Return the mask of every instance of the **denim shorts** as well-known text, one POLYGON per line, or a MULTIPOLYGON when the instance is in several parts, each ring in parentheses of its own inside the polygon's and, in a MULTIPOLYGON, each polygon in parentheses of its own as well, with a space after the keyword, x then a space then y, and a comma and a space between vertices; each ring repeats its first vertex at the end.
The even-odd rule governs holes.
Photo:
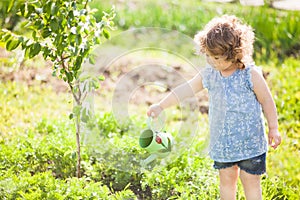
POLYGON ((237 165, 240 169, 245 171, 250 174, 257 175, 261 175, 265 173, 266 171, 266 153, 263 154, 252 158, 235 162, 220 162, 214 161, 214 163, 213 167, 216 169, 222 169, 231 167, 235 165, 237 165))

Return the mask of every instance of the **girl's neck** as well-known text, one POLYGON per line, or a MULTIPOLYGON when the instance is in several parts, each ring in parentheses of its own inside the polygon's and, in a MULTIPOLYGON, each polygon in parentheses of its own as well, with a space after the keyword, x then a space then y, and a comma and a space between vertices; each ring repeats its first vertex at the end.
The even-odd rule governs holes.
POLYGON ((232 75, 238 68, 236 64, 233 64, 231 65, 227 68, 225 69, 220 71, 221 75, 224 77, 228 77, 232 75))

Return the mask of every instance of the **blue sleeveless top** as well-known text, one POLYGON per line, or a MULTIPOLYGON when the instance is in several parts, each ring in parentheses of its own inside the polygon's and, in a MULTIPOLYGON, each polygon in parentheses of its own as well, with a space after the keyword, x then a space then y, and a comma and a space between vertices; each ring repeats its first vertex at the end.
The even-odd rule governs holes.
POLYGON ((248 66, 242 70, 238 69, 231 75, 227 77, 223 77, 220 72, 209 66, 204 69, 201 74, 202 78, 203 87, 208 89, 209 95, 209 114, 210 136, 210 157, 214 160, 220 162, 234 162, 254 157, 262 154, 267 151, 267 142, 265 134, 264 119, 261 106, 257 99, 253 89, 253 84, 251 78, 251 70, 256 66, 248 66))

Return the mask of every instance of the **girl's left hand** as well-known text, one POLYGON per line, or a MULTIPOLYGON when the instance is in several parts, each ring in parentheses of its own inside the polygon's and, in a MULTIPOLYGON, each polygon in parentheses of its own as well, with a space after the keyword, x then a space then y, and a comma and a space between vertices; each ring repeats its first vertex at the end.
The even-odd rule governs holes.
POLYGON ((270 146, 274 149, 276 149, 281 142, 281 137, 279 132, 278 129, 272 129, 270 130, 269 131, 268 138, 268 142, 270 146))

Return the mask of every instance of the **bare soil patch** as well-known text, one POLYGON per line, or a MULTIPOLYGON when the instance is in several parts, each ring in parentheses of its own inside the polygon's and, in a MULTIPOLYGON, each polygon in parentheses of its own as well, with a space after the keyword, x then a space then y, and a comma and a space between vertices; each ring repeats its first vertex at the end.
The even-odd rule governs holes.
MULTIPOLYGON (((168 92, 173 88, 180 84, 180 80, 178 80, 178 74, 185 74, 187 79, 193 76, 184 70, 184 66, 175 63, 173 66, 169 66, 174 69, 167 74, 162 68, 158 68, 151 71, 137 70, 132 70, 132 66, 137 64, 139 61, 125 59, 114 64, 114 66, 110 67, 99 73, 103 74, 105 77, 105 81, 101 82, 100 95, 102 91, 113 92, 118 88, 122 92, 118 94, 121 99, 122 93, 132 93, 130 103, 138 104, 145 103, 148 105, 158 102, 168 92), (157 92, 149 91, 148 85, 139 84, 144 81, 153 82, 157 81, 164 83, 165 91, 157 92), (130 78, 120 85, 120 79, 126 76, 130 72, 130 78)), ((26 84, 29 86, 51 87, 56 93, 69 92, 68 85, 62 80, 52 75, 51 63, 44 62, 44 65, 39 67, 21 66, 16 69, 10 70, 8 66, 0 66, 0 82, 14 82, 26 84)), ((190 102, 193 108, 198 110, 203 113, 208 113, 208 97, 205 92, 197 95, 197 101, 195 104, 195 98, 186 100, 186 102, 190 102)), ((5 58, 14 55, 0 48, 0 58, 5 58)), ((149 59, 147 60, 143 60, 144 65, 146 62, 151 67, 150 65, 154 65, 158 61, 149 59)))

